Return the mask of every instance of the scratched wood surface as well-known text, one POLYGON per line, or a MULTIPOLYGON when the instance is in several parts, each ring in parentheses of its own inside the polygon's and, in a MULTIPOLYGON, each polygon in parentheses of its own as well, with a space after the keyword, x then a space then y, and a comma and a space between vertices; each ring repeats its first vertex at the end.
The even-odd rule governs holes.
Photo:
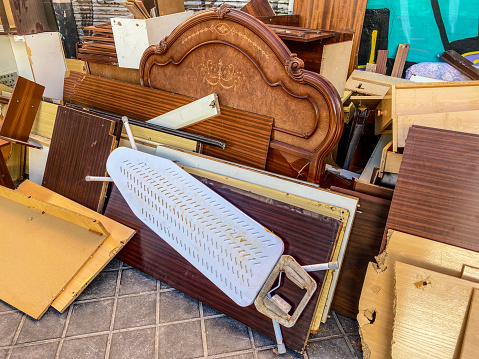
POLYGON ((11 7, 16 29, 17 35, 24 35, 50 31, 44 5, 42 0, 10 0, 11 7))
MULTIPOLYGON (((477 236, 479 229, 479 166, 479 135, 458 132, 417 126, 413 126, 409 131, 407 143, 405 148, 390 210, 386 228, 396 230, 475 251, 479 251, 479 243, 477 236)), ((386 243, 386 236, 383 237, 382 250, 386 243)))
POLYGON ((58 107, 49 153, 43 179, 43 186, 68 198, 79 203, 88 208, 97 211, 102 210, 108 184, 103 182, 85 182, 85 176, 106 176, 106 162, 111 151, 117 147, 121 129, 121 121, 107 117, 94 115, 88 112, 66 107, 58 107))
MULTIPOLYGON (((140 221, 131 211, 118 190, 114 187, 104 215, 139 231, 118 255, 118 259, 199 300, 211 307, 229 316, 272 338, 274 334, 271 320, 257 311, 254 306, 240 307, 224 294, 192 265, 140 221)), ((209 180, 197 177, 206 185, 280 237, 285 245, 284 254, 292 255, 301 265, 324 262, 329 260, 340 228, 340 220, 331 218, 274 200, 209 180)), ((282 328, 286 346, 295 351, 302 351, 307 341, 319 294, 318 289, 293 328, 282 328)), ((302 294, 297 291, 295 285, 288 282, 281 290, 281 295, 291 303, 299 303, 302 294)), ((318 283, 320 289, 325 272, 310 273, 318 283)))
MULTIPOLYGON (((64 95, 64 101, 120 115, 124 115, 142 121, 146 121, 194 101, 196 99, 163 91, 99 77, 72 72, 69 77, 65 78, 64 95)), ((226 148, 222 149, 204 144, 203 153, 208 155, 261 169, 265 168, 273 122, 273 118, 222 106, 221 107, 221 115, 184 128, 183 131, 221 140, 226 142, 226 148)))

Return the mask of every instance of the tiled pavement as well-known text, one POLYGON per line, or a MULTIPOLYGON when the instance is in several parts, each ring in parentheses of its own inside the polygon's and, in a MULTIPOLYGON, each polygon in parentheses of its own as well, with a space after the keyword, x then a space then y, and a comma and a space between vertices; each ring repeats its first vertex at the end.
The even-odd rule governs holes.
POLYGON ((304 355, 289 352, 281 357, 274 355, 275 342, 257 332, 114 259, 70 307, 62 315, 51 307, 40 321, 36 321, 0 301, 0 359, 55 359, 59 358, 92 359, 100 358, 121 359, 173 359, 218 358, 241 359, 273 359, 277 358, 336 359, 362 358, 362 353, 357 350, 358 327, 355 321, 332 312, 328 320, 312 338, 304 355))

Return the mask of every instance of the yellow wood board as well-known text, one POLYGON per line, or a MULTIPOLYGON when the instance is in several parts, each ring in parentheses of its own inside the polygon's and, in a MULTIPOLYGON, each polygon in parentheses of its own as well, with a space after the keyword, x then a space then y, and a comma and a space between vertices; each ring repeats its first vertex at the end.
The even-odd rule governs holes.
POLYGON ((86 69, 85 62, 81 60, 66 58, 65 60, 67 67, 68 71, 80 72, 81 73, 86 73, 86 69))
MULTIPOLYGON (((19 309, 35 319, 39 319, 45 312, 56 297, 66 286, 85 263, 97 250, 107 237, 103 234, 86 226, 82 226, 54 215, 54 211, 44 211, 40 209, 37 202, 32 200, 32 206, 12 199, 16 196, 2 196, 0 198, 0 244, 0 273, 0 299, 19 309)), ((84 222, 91 221, 86 216, 84 222)), ((30 200, 31 198, 15 193, 30 200)))
POLYGON ((357 317, 360 327, 360 333, 362 340, 364 358, 383 359, 391 358, 391 348, 394 313, 393 309, 394 295, 394 275, 393 268, 396 261, 418 266, 459 278, 462 272, 464 264, 479 266, 479 253, 470 251, 457 247, 391 230, 388 233, 388 244, 386 250, 380 255, 376 257, 377 264, 370 262, 368 268, 362 290, 359 306, 359 313, 357 317))
POLYGON ((33 197, 38 199, 76 212, 90 217, 100 221, 111 235, 105 241, 94 255, 83 267, 66 287, 64 291, 53 301, 52 306, 62 313, 71 303, 110 261, 127 242, 132 238, 136 231, 81 205, 62 196, 39 185, 27 180, 18 187, 16 191, 33 197))
POLYGON ((460 278, 478 283, 479 283, 479 268, 474 267, 466 265, 464 265, 463 270, 460 278))
POLYGON ((58 107, 60 105, 53 104, 42 100, 34 122, 32 128, 31 133, 50 139, 51 139, 52 135, 58 107))
POLYGON ((396 261, 394 269, 395 275, 395 291, 396 295, 392 350, 392 357, 396 359, 408 359, 459 358, 464 334, 464 329, 468 311, 469 303, 474 288, 479 288, 479 284, 444 274, 396 261))
POLYGON ((466 326, 461 352, 460 359, 477 359, 479 352, 479 289, 474 289, 470 307, 468 316, 466 326))

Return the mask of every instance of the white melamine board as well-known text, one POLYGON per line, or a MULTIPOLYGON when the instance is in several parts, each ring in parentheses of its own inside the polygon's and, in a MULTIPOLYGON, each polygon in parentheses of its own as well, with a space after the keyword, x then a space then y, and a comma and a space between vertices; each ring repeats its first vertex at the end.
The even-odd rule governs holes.
POLYGON ((0 75, 3 75, 17 72, 17 68, 14 54, 12 48, 9 36, 0 36, 0 75))
MULTIPOLYGON (((178 162, 183 165, 208 171, 240 180, 260 185, 269 188, 292 194, 301 197, 313 200, 329 205, 341 208, 349 211, 349 215, 339 253, 338 261, 341 265, 347 245, 358 201, 357 199, 341 195, 322 189, 315 185, 307 182, 295 180, 290 178, 236 164, 229 162, 210 158, 203 155, 189 153, 185 151, 177 150, 163 146, 157 146, 156 155, 178 162)), ((321 321, 325 323, 339 274, 339 270, 333 271, 333 278, 326 302, 326 306, 321 321)))
POLYGON ((174 129, 179 129, 221 114, 217 94, 213 93, 195 101, 147 121, 149 123, 155 124, 174 129))
POLYGON ((31 66, 35 80, 39 84, 45 86, 45 88, 43 96, 59 100, 63 100, 63 88, 65 73, 67 70, 60 33, 56 32, 44 32, 25 36, 25 42, 31 66))
POLYGON ((117 54, 119 67, 139 69, 140 60, 145 50, 151 45, 155 45, 159 44, 161 40, 167 36, 181 23, 195 13, 192 10, 148 19, 116 18, 111 18, 111 21, 117 54))
POLYGON ((31 81, 35 81, 30 63, 29 58, 26 47, 25 42, 24 36, 9 36, 12 50, 14 55, 17 69, 18 75, 27 79, 31 81))
POLYGON ((37 184, 42 185, 44 173, 49 151, 49 147, 42 145, 42 149, 28 148, 29 160, 29 180, 37 184))

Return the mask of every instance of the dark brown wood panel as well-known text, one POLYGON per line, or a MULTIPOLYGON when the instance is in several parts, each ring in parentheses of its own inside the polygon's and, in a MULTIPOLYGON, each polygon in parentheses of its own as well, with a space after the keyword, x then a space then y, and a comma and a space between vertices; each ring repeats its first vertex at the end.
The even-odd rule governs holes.
MULTIPOLYGON (((118 190, 114 188, 106 208, 105 215, 138 231, 119 254, 117 258, 192 297, 272 338, 274 334, 271 320, 257 311, 254 306, 242 307, 237 305, 223 293, 192 265, 152 231, 132 213, 118 190)), ((203 178, 198 178, 206 185, 251 217, 282 238, 285 245, 285 254, 291 255, 302 265, 325 262, 329 260, 341 223, 337 220, 260 196, 203 178)), ((282 328, 286 345, 293 350, 302 351, 306 343, 319 294, 318 289, 293 328, 282 328)), ((301 295, 293 284, 289 283, 281 289, 280 295, 292 303, 299 303, 301 295)), ((318 283, 319 289, 324 278, 324 272, 313 272, 312 276, 318 283)))
MULTIPOLYGON (((71 72, 69 77, 65 78, 64 95, 64 101, 75 104, 119 115, 123 115, 142 121, 146 121, 194 101, 191 97, 177 95, 167 92, 94 76, 71 72)), ((265 169, 273 122, 273 118, 238 110, 221 105, 221 115, 184 128, 184 131, 221 140, 227 142, 224 150, 210 146, 204 146, 203 153, 208 155, 261 169, 265 169)))
MULTIPOLYGON (((409 129, 407 140, 390 210, 385 233, 390 229, 479 252, 479 135, 422 127, 414 126, 409 129)), ((384 249, 386 243, 385 236, 381 247, 384 249)))
POLYGON ((30 132, 42 99, 42 97, 45 87, 36 83, 19 76, 16 81, 3 122, 0 129, 0 136, 11 139, 17 140, 23 142, 28 142, 30 132))
POLYGON ((6 162, 2 154, 0 152, 0 186, 3 186, 11 189, 15 189, 15 187, 7 166, 6 162))
POLYGON ((42 0, 10 0, 10 3, 14 19, 17 34, 21 35, 25 35, 43 32, 50 31, 44 5, 42 0))
POLYGON ((121 131, 121 120, 95 115, 85 111, 81 111, 67 107, 59 107, 58 109, 52 136, 51 143, 43 180, 43 186, 95 211, 101 212, 104 202, 108 185, 104 182, 88 182, 84 179, 87 175, 96 176, 106 176, 106 161, 112 150, 116 148, 121 131))
POLYGON ((265 16, 275 16, 275 13, 268 0, 252 0, 244 6, 241 10, 242 11, 256 17, 265 16))
POLYGON ((374 262, 374 257, 379 254, 383 235, 391 202, 392 201, 337 187, 330 187, 333 191, 359 198, 358 207, 355 216, 348 242, 339 277, 333 299, 331 309, 345 316, 356 319, 358 312, 359 302, 364 280, 369 262, 374 262))

